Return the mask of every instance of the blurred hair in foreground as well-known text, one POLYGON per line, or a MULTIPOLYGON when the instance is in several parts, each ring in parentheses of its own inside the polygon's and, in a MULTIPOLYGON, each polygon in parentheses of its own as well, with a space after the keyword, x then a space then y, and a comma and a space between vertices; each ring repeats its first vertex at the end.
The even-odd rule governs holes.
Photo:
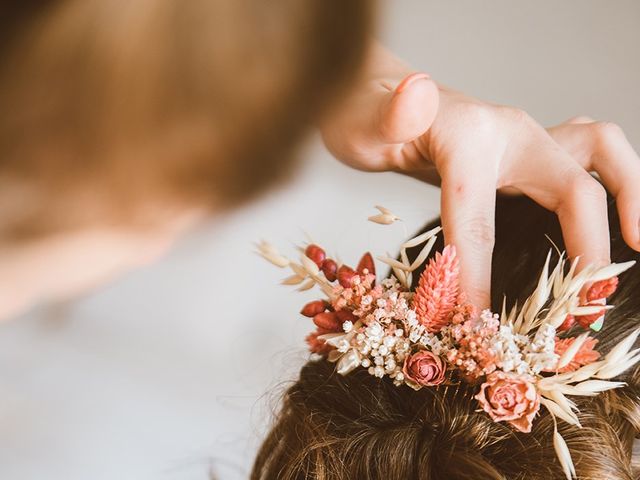
POLYGON ((0 108, 5 113, 0 121, 0 241, 21 239, 97 222, 153 221, 153 211, 163 207, 219 209, 243 203, 282 176, 292 167, 293 149, 308 128, 354 80, 363 58, 372 21, 372 6, 370 0, 279 0, 274 2, 225 0, 53 0, 46 2, 14 2, 4 8, 1 24, 0 108))
MULTIPOLYGON (((323 359, 311 361, 304 366, 298 379, 285 393, 281 409, 257 456, 251 478, 255 480, 350 479, 390 480, 411 479, 454 480, 458 479, 533 480, 565 479, 552 443, 553 419, 543 408, 530 434, 519 433, 505 423, 496 423, 482 411, 477 411, 474 399, 475 387, 465 383, 414 390, 395 386, 389 377, 378 379, 360 367, 345 376, 336 373, 334 365, 323 359)), ((636 367, 622 376, 629 386, 590 397, 575 397, 583 429, 560 422, 557 426, 569 447, 580 479, 601 480, 630 480, 638 477, 637 460, 632 453, 633 441, 640 429, 640 368, 636 367)), ((535 288, 544 257, 551 246, 545 234, 563 250, 562 236, 556 216, 525 198, 499 198, 496 211, 496 239, 492 273, 493 311, 500 311, 503 296, 521 304, 535 288)), ((626 274, 617 291, 610 299, 615 308, 607 314, 606 327, 595 335, 603 354, 640 325, 640 276, 635 266, 626 274)), ((611 201, 609 211, 612 242, 612 261, 621 262, 640 259, 640 255, 629 248, 622 239, 617 211, 611 201)), ((441 238, 432 251, 443 250, 441 238)))

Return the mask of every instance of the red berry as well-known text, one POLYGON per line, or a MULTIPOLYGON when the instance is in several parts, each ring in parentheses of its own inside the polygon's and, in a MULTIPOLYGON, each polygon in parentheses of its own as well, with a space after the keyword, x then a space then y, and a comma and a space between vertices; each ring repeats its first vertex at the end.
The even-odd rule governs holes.
POLYGON ((336 312, 335 312, 338 319, 341 323, 341 324, 345 322, 346 321, 350 321, 354 324, 357 320, 357 318, 351 311, 347 310, 341 310, 336 312))
POLYGON ((320 247, 314 244, 310 244, 305 250, 305 255, 309 258, 321 269, 322 264, 326 257, 325 251, 320 247))
POLYGON ((357 274, 352 268, 345 265, 343 265, 338 269, 337 276, 338 280, 341 286, 348 288, 352 287, 352 283, 357 274))
POLYGON ((362 256, 356 270, 360 274, 364 274, 365 268, 369 274, 375 275, 375 264, 372 255, 368 252, 362 256))
POLYGON ((324 330, 333 332, 342 331, 341 323, 338 318, 335 312, 324 312, 318 314, 313 317, 313 321, 316 326, 324 330))
POLYGON ((305 316, 311 318, 318 314, 323 312, 327 309, 327 305, 325 301, 321 300, 316 300, 318 301, 313 301, 306 304, 302 309, 300 313, 305 316))
POLYGON ((325 259, 322 263, 321 269, 323 272, 327 280, 331 282, 335 281, 337 277, 337 273, 338 267, 336 262, 332 259, 325 259))

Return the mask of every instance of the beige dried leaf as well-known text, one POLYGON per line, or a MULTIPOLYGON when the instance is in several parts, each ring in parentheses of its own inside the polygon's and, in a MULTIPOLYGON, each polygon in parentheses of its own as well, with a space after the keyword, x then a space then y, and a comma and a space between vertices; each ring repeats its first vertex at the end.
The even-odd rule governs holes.
POLYGON ((606 364, 603 368, 599 369, 597 373, 594 377, 602 380, 606 380, 614 378, 620 375, 632 367, 640 361, 640 349, 636 349, 631 351, 620 360, 614 363, 606 362, 606 364))
POLYGON ((621 382, 598 380, 587 380, 574 385, 574 388, 579 392, 585 392, 582 394, 596 394, 605 391, 618 388, 627 385, 626 382, 621 382))
POLYGON ((300 258, 303 266, 305 270, 309 275, 313 276, 318 275, 319 271, 320 271, 318 266, 315 262, 305 255, 303 254, 300 258))
POLYGON ((396 268, 403 271, 409 272, 411 267, 400 262, 392 258, 383 256, 381 257, 376 257, 378 260, 388 265, 393 268, 396 268))
POLYGON ((565 441, 557 429, 554 417, 554 426, 553 441, 554 449, 567 480, 577 477, 574 464, 573 463, 569 449, 565 441))
POLYGON ((290 262, 289 266, 293 272, 297 275, 302 277, 305 278, 308 276, 308 273, 303 266, 294 262, 290 262))
POLYGON ((619 275, 627 270, 633 266, 637 262, 633 261, 627 261, 629 262, 617 263, 612 263, 609 265, 600 268, 593 273, 589 280, 589 281, 594 282, 602 280, 606 280, 619 275))
POLYGON ((395 218, 393 216, 389 215, 381 214, 380 214, 368 217, 368 220, 374 223, 375 223, 383 225, 389 225, 394 223, 395 222, 395 218))
POLYGON ((315 280, 310 278, 311 279, 309 279, 297 288, 297 290, 301 292, 309 290, 316 284, 315 280))
POLYGON ((588 379, 594 376, 600 369, 606 363, 603 361, 598 361, 583 366, 574 372, 570 379, 571 382, 580 382, 588 379))
POLYGON ((297 285, 301 283, 304 279, 304 277, 300 277, 300 276, 295 274, 293 275, 288 277, 281 281, 282 286, 283 285, 297 285))
POLYGON ((410 267, 410 271, 413 271, 420 267, 421 264, 425 261, 434 245, 437 238, 434 236, 429 239, 416 258, 410 267))
POLYGON ((571 409, 566 409, 562 407, 556 402, 548 398, 542 397, 541 400, 541 404, 545 406, 549 411, 553 415, 561 419, 570 424, 582 428, 579 420, 575 414, 571 409))
POLYGON ((615 346, 605 357, 605 361, 609 364, 614 364, 618 362, 624 358, 624 357, 634 345, 637 339, 640 334, 640 329, 636 329, 631 333, 622 341, 615 346))
POLYGON ((582 346, 589 337, 589 332, 585 332, 580 335, 574 339, 574 340, 567 350, 563 353, 559 359, 556 367, 558 370, 563 368, 571 362, 582 346))
POLYGON ((441 231, 441 227, 438 226, 413 238, 402 244, 401 248, 404 249, 412 248, 425 242, 436 235, 441 231))

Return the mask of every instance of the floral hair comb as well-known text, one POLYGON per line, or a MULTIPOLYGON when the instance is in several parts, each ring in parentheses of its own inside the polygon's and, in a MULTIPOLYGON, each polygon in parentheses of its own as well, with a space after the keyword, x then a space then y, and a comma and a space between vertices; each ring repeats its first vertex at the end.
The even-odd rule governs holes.
MULTIPOLYGON (((439 227, 415 237, 402 245, 398 260, 386 256, 377 259, 392 268, 393 276, 377 282, 374 258, 366 252, 355 269, 329 258, 321 247, 311 243, 302 249, 299 263, 284 257, 270 244, 263 242, 258 245, 259 254, 276 266, 290 269, 293 274, 282 281, 286 285, 298 285, 301 292, 318 285, 327 298, 308 303, 302 309, 301 314, 312 319, 317 329, 306 338, 310 351, 336 363, 336 371, 344 376, 360 366, 376 377, 390 377, 396 386, 407 385, 415 390, 437 386, 453 375, 478 387, 475 397, 480 407, 496 422, 506 422, 518 431, 528 433, 541 406, 545 407, 554 419, 554 448, 567 479, 575 478, 576 472, 567 445, 557 429, 557 418, 581 428, 575 404, 567 396, 590 396, 626 385, 612 379, 640 361, 640 348, 632 349, 640 330, 635 330, 604 357, 595 349, 598 340, 590 336, 589 329, 599 331, 607 308, 603 301, 614 292, 618 283, 617 276, 631 267, 634 261, 604 267, 588 266, 576 273, 577 259, 570 263, 563 254, 550 272, 551 251, 547 256, 536 289, 521 306, 516 305, 507 313, 504 301, 501 315, 485 310, 480 312, 466 300, 459 284, 459 267, 455 247, 449 244, 431 259, 419 279, 418 288, 411 290, 413 272, 426 260, 435 242, 439 227), (556 336, 577 324, 585 330, 582 334, 562 338, 556 336), (423 246, 413 262, 409 261, 407 249, 423 246)), ((389 225, 400 219, 384 207, 376 207, 381 212, 368 220, 389 225)))

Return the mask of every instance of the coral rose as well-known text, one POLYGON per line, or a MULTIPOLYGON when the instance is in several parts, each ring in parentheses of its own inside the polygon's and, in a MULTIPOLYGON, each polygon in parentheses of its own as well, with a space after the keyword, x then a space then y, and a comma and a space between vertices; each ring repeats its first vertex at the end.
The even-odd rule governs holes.
POLYGON ((482 385, 479 392, 475 397, 483 408, 495 422, 506 421, 518 430, 525 433, 530 432, 533 420, 540 407, 540 396, 532 382, 530 377, 498 371, 488 375, 486 381, 482 385))
POLYGON ((418 389, 424 386, 434 386, 444 382, 446 366, 440 357, 428 351, 419 351, 405 359, 403 370, 405 377, 405 382, 414 389, 418 389))

